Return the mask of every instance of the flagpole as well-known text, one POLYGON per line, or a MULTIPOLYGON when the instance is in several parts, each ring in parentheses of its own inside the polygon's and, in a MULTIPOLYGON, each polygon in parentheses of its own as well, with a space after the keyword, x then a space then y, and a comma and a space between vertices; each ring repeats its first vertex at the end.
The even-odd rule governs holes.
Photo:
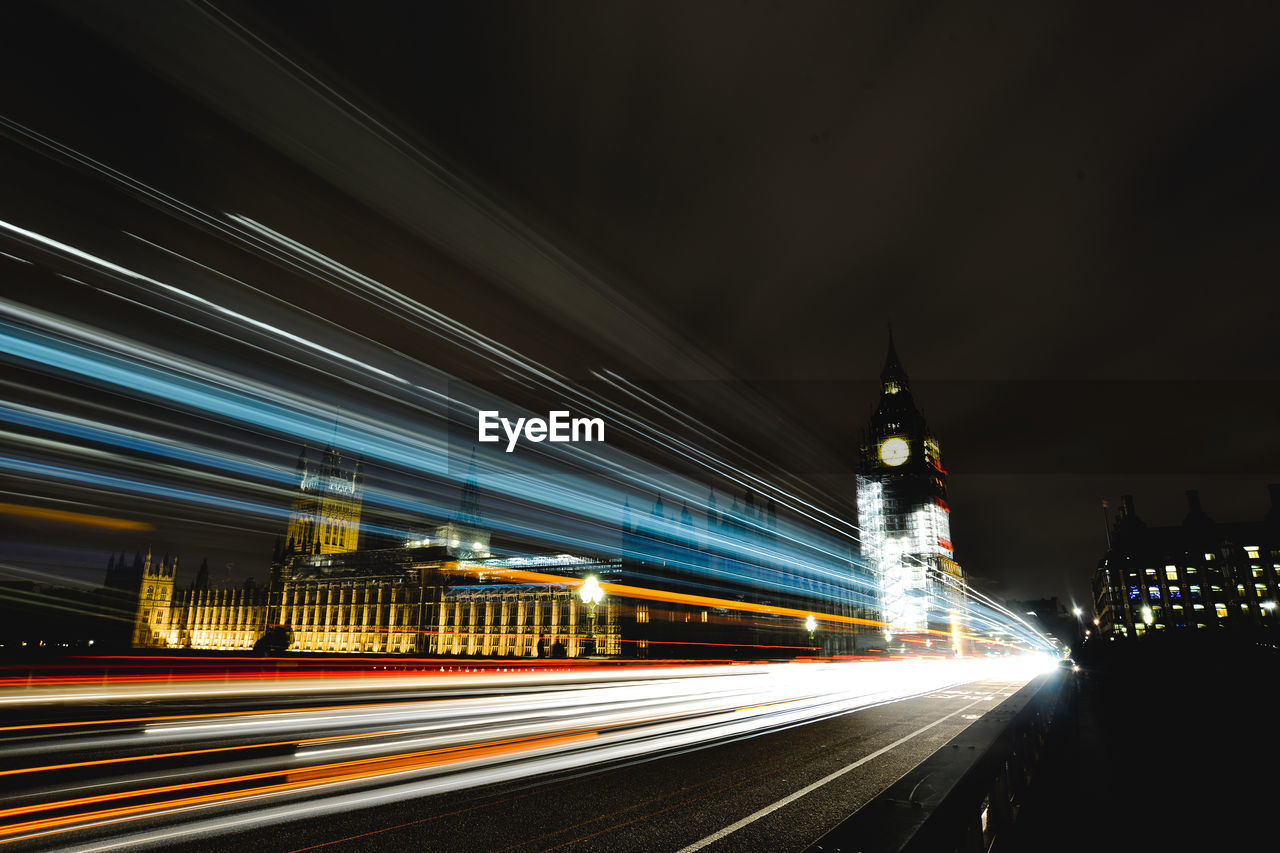
POLYGON ((1104 498, 1101 503, 1101 507, 1104 523, 1104 533, 1106 538, 1107 550, 1110 551, 1111 549, 1110 522, 1107 510, 1108 506, 1107 502, 1104 498))

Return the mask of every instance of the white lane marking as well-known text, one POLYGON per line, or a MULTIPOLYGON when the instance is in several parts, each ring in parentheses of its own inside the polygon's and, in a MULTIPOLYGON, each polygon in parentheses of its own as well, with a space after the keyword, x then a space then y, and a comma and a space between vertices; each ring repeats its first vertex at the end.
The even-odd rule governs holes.
POLYGON ((972 707, 982 700, 976 700, 960 708, 883 747, 803 788, 712 834, 681 849, 678 853, 692 853, 746 826, 788 804, 795 801, 864 764, 886 753, 921 734, 972 707))

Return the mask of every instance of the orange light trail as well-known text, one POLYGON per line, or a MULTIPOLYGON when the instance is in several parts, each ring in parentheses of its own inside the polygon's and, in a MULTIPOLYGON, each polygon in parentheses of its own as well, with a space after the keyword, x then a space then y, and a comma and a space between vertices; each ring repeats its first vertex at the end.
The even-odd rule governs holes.
MULTIPOLYGON (((279 770, 130 791, 125 791, 10 809, 0 810, 0 818, 153 795, 247 782, 285 775, 287 782, 231 791, 100 810, 0 826, 0 836, 12 836, 45 831, 67 831, 79 824, 101 821, 136 818, 162 810, 207 804, 346 782, 365 780, 402 771, 447 765, 475 759, 515 753, 586 740, 596 736, 594 730, 548 737, 516 738, 465 746, 415 752, 369 759, 329 763, 283 773, 279 770), (342 773, 340 768, 364 768, 358 771, 342 773)), ((5 844, 16 839, 11 837, 0 841, 5 844)))
MULTIPOLYGON (((606 593, 623 598, 696 605, 705 607, 771 615, 795 617, 802 620, 811 614, 816 620, 831 623, 885 628, 885 622, 860 617, 760 604, 715 597, 633 586, 601 581, 600 586, 606 593)), ((510 569, 497 569, 458 562, 456 570, 463 573, 491 575, 495 577, 533 584, 581 586, 584 582, 581 578, 510 569)))
MULTIPOLYGON (((7 770, 0 771, 0 776, 6 776, 122 763, 147 760, 157 760, 197 755, 211 754, 253 749, 261 749, 282 746, 296 746, 303 743, 316 743, 401 734, 407 730, 401 729, 376 732, 304 738, 300 739, 181 751, 85 761, 7 770)), ((0 810, 0 818, 9 813, 0 810)), ((23 807, 36 810, 44 807, 23 807)))
POLYGON ((53 522, 118 530, 141 531, 151 531, 155 529, 151 523, 50 508, 0 502, 0 514, 53 522))

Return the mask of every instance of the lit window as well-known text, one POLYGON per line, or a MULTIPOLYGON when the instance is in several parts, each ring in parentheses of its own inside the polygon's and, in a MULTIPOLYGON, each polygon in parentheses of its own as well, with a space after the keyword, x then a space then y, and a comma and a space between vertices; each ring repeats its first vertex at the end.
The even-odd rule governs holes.
POLYGON ((1258 583, 1260 584, 1255 584, 1255 592, 1257 597, 1261 598, 1265 597, 1266 589, 1265 584, 1258 583))
POLYGON ((1199 603, 1195 603, 1194 605, 1193 603, 1193 610, 1195 610, 1199 611, 1204 609, 1204 605, 1199 603))
POLYGON ((1259 554, 1260 550, 1258 546, 1244 546, 1244 549, 1250 559, 1259 559, 1259 554))
POLYGON ((1185 568, 1185 572, 1189 577, 1198 573, 1198 568, 1191 566, 1185 568))
POLYGON ((1214 604, 1216 615, 1220 618, 1225 618, 1229 615, 1225 604, 1220 602, 1214 604))
POLYGON ((1174 565, 1168 565, 1165 567, 1166 579, 1170 581, 1174 581, 1178 580, 1177 569, 1174 565))
POLYGON ((1204 556, 1206 561, 1211 561, 1215 558, 1214 554, 1206 552, 1204 556))
POLYGON ((1258 566, 1252 566, 1252 577, 1257 578, 1263 577, 1263 569, 1258 566))
POLYGON ((1148 568, 1144 571, 1147 577, 1152 578, 1156 577, 1156 569, 1152 568, 1148 568))

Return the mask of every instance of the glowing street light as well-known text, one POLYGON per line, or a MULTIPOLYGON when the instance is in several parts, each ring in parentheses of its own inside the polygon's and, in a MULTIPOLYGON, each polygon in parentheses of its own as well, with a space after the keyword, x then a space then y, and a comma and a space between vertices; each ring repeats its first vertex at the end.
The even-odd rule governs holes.
POLYGON ((604 592, 595 576, 588 576, 579 589, 579 595, 584 604, 590 607, 590 640, 591 654, 595 653, 596 607, 604 599, 604 592))
POLYGON ((579 590, 579 595, 584 604, 587 604, 593 607, 599 604, 604 597, 604 593, 597 580, 594 576, 588 576, 582 585, 579 590))
POLYGON ((1152 625, 1154 621, 1154 615, 1150 606, 1144 605, 1141 611, 1143 622, 1148 626, 1152 625))

